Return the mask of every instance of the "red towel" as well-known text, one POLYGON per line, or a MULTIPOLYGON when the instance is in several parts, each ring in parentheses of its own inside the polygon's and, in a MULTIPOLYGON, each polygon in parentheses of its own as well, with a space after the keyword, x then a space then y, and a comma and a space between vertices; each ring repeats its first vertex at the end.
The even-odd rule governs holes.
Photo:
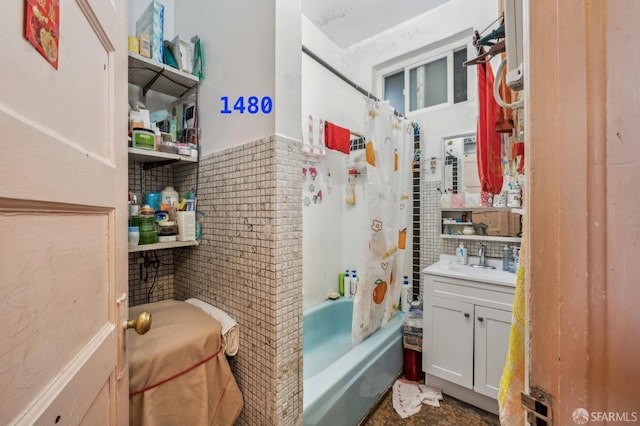
POLYGON ((325 122, 325 139, 327 148, 339 151, 349 155, 350 149, 350 133, 349 129, 344 128, 340 127, 328 122, 325 122))
POLYGON ((490 63, 477 64, 478 76, 479 116, 477 126, 477 157, 478 173, 482 190, 494 194, 500 194, 503 184, 503 178, 501 158, 501 139, 500 134, 496 132, 496 122, 500 112, 499 107, 493 96, 493 90, 494 78, 490 63))

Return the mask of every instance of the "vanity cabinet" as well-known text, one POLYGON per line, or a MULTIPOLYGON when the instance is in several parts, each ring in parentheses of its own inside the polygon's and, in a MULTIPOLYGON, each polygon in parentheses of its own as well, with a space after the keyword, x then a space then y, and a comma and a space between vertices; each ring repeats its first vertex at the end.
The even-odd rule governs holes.
POLYGON ((508 349, 514 287, 435 275, 425 274, 425 286, 423 328, 424 332, 423 349, 423 369, 427 375, 427 381, 453 396, 492 412, 497 412, 497 398, 500 381, 508 349))

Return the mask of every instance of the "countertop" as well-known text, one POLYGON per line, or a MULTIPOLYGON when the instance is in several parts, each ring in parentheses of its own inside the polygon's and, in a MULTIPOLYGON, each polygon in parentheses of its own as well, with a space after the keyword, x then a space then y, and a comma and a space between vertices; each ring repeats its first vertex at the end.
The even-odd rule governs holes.
POLYGON ((516 275, 517 274, 502 270, 502 262, 498 259, 487 259, 489 265, 493 266, 497 269, 474 268, 469 265, 478 263, 479 258, 474 256, 469 257, 468 265, 461 265, 456 262, 456 256, 442 254, 438 262, 424 269, 422 273, 426 274, 456 278, 466 280, 482 282, 507 286, 511 287, 515 287, 516 275))

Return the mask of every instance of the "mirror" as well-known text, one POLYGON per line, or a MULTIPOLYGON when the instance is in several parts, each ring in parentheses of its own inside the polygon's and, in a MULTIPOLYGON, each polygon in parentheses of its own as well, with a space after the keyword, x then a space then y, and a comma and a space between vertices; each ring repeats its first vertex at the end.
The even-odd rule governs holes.
MULTIPOLYGON (((499 195, 493 196, 487 200, 488 204, 484 204, 481 195, 481 187, 478 175, 477 158, 477 147, 475 133, 470 133, 451 137, 443 138, 443 194, 441 199, 442 215, 442 233, 450 235, 478 235, 508 237, 520 236, 521 229, 520 216, 511 212, 506 208, 511 205, 506 197, 511 191, 504 191, 499 195), (495 197, 504 197, 504 200, 499 200, 495 197), (505 207, 500 209, 494 207, 505 207), (493 203, 494 208, 490 207, 493 203)), ((510 188, 514 181, 508 184, 510 188)))
POLYGON ((479 194, 481 191, 480 182, 478 176, 476 151, 476 139, 475 134, 467 134, 443 139, 443 166, 444 173, 443 180, 446 193, 453 194, 479 194))

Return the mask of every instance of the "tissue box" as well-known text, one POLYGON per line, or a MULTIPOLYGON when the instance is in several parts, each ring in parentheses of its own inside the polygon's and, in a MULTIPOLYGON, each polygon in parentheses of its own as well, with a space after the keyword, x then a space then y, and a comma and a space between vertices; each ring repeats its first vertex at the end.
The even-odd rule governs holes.
POLYGON ((195 241, 196 237, 196 230, 195 211, 178 211, 177 214, 178 233, 177 238, 178 241, 195 241))
POLYGON ((156 0, 152 0, 150 4, 141 15, 136 22, 136 34, 139 38, 141 33, 148 34, 151 42, 151 59, 152 59, 163 64, 163 52, 164 36, 163 32, 164 24, 164 6, 156 0))

